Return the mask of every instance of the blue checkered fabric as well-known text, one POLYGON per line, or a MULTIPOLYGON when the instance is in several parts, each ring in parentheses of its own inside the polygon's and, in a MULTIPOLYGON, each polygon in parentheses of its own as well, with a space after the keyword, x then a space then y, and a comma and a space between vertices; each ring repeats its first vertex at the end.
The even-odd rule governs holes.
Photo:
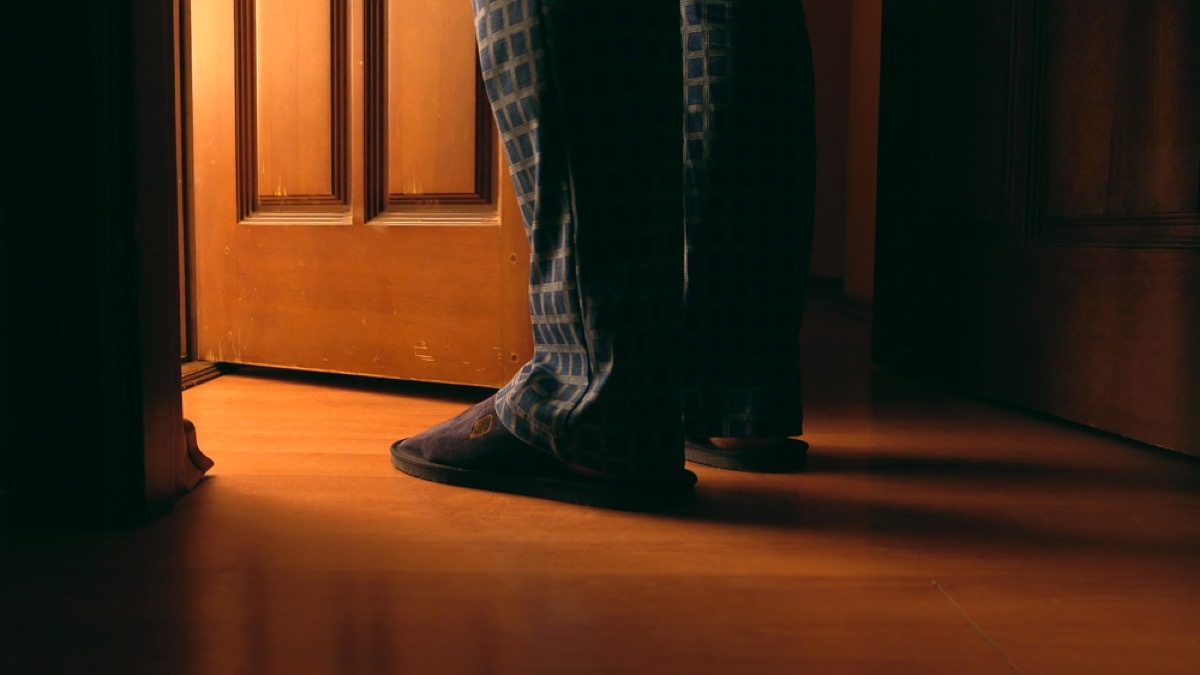
POLYGON ((799 432, 798 326, 811 220, 811 69, 798 1, 752 0, 779 10, 790 25, 771 14, 746 15, 741 2, 614 0, 594 4, 577 0, 473 0, 482 74, 503 141, 531 247, 530 299, 535 355, 496 396, 501 422, 518 437, 571 463, 611 473, 642 476, 677 472, 682 462, 683 419, 690 433, 737 435, 799 432), (685 221, 688 288, 685 304, 685 221), (754 43, 764 38, 777 41, 774 47, 754 43), (758 105, 764 117, 750 122, 758 105))
POLYGON ((815 125, 811 51, 801 3, 796 0, 684 0, 681 5, 683 20, 685 112, 684 170, 686 175, 687 268, 684 369, 685 427, 689 436, 772 437, 797 435, 803 432, 799 338, 812 235, 815 176, 815 125))

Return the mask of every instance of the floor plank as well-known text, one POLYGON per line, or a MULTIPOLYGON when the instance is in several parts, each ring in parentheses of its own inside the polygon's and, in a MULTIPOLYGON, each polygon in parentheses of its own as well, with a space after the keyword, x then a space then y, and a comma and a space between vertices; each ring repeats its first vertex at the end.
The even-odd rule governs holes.
POLYGON ((865 325, 818 310, 807 335, 810 472, 766 477, 693 466, 699 477, 697 501, 675 512, 649 515, 614 512, 442 486, 400 475, 387 462, 387 444, 454 414, 488 394, 479 390, 259 371, 225 376, 184 392, 186 415, 196 423, 202 448, 218 462, 211 475, 168 516, 138 529, 115 532, 4 532, 0 571, 0 654, 20 672, 209 673, 858 673, 1186 673, 1200 660, 1200 466, 1192 460, 935 390, 868 363, 865 325))

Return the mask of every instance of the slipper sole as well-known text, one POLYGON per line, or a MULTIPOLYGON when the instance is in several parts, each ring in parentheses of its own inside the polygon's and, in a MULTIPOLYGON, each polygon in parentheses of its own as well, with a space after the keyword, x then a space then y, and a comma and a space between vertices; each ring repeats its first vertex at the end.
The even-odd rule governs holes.
POLYGON ((776 448, 732 450, 721 449, 710 443, 699 442, 690 439, 685 441, 685 456, 688 461, 722 469, 762 473, 778 473, 799 472, 807 468, 808 452, 808 444, 797 439, 789 439, 782 447, 776 448))
POLYGON ((547 499, 589 506, 628 511, 656 511, 672 508, 689 502, 694 496, 695 474, 683 469, 676 479, 646 480, 599 479, 583 476, 547 476, 508 474, 465 469, 431 462, 407 453, 400 446, 403 439, 392 444, 390 451, 392 466, 403 473, 429 481, 450 485, 547 499))

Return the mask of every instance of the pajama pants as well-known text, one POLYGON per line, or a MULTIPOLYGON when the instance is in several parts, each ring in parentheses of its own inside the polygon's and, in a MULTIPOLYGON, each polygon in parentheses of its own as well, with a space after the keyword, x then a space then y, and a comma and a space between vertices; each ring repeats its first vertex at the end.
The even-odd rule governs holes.
POLYGON ((529 304, 535 348, 534 356, 495 397, 499 420, 517 437, 570 463, 626 477, 674 474, 683 463, 683 435, 739 437, 797 436, 802 429, 799 337, 812 231, 815 158, 811 53, 800 0, 645 0, 472 0, 483 77, 509 162, 531 249, 529 304))

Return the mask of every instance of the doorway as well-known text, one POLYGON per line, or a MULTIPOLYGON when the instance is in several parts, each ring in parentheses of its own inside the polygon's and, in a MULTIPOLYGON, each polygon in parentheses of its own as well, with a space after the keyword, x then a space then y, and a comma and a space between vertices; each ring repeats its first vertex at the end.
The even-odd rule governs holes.
POLYGON ((183 206, 181 327, 187 371, 200 378, 214 376, 223 364, 243 364, 458 384, 498 386, 510 377, 532 352, 525 306, 527 253, 523 229, 478 70, 470 5, 462 0, 181 0, 183 206))

